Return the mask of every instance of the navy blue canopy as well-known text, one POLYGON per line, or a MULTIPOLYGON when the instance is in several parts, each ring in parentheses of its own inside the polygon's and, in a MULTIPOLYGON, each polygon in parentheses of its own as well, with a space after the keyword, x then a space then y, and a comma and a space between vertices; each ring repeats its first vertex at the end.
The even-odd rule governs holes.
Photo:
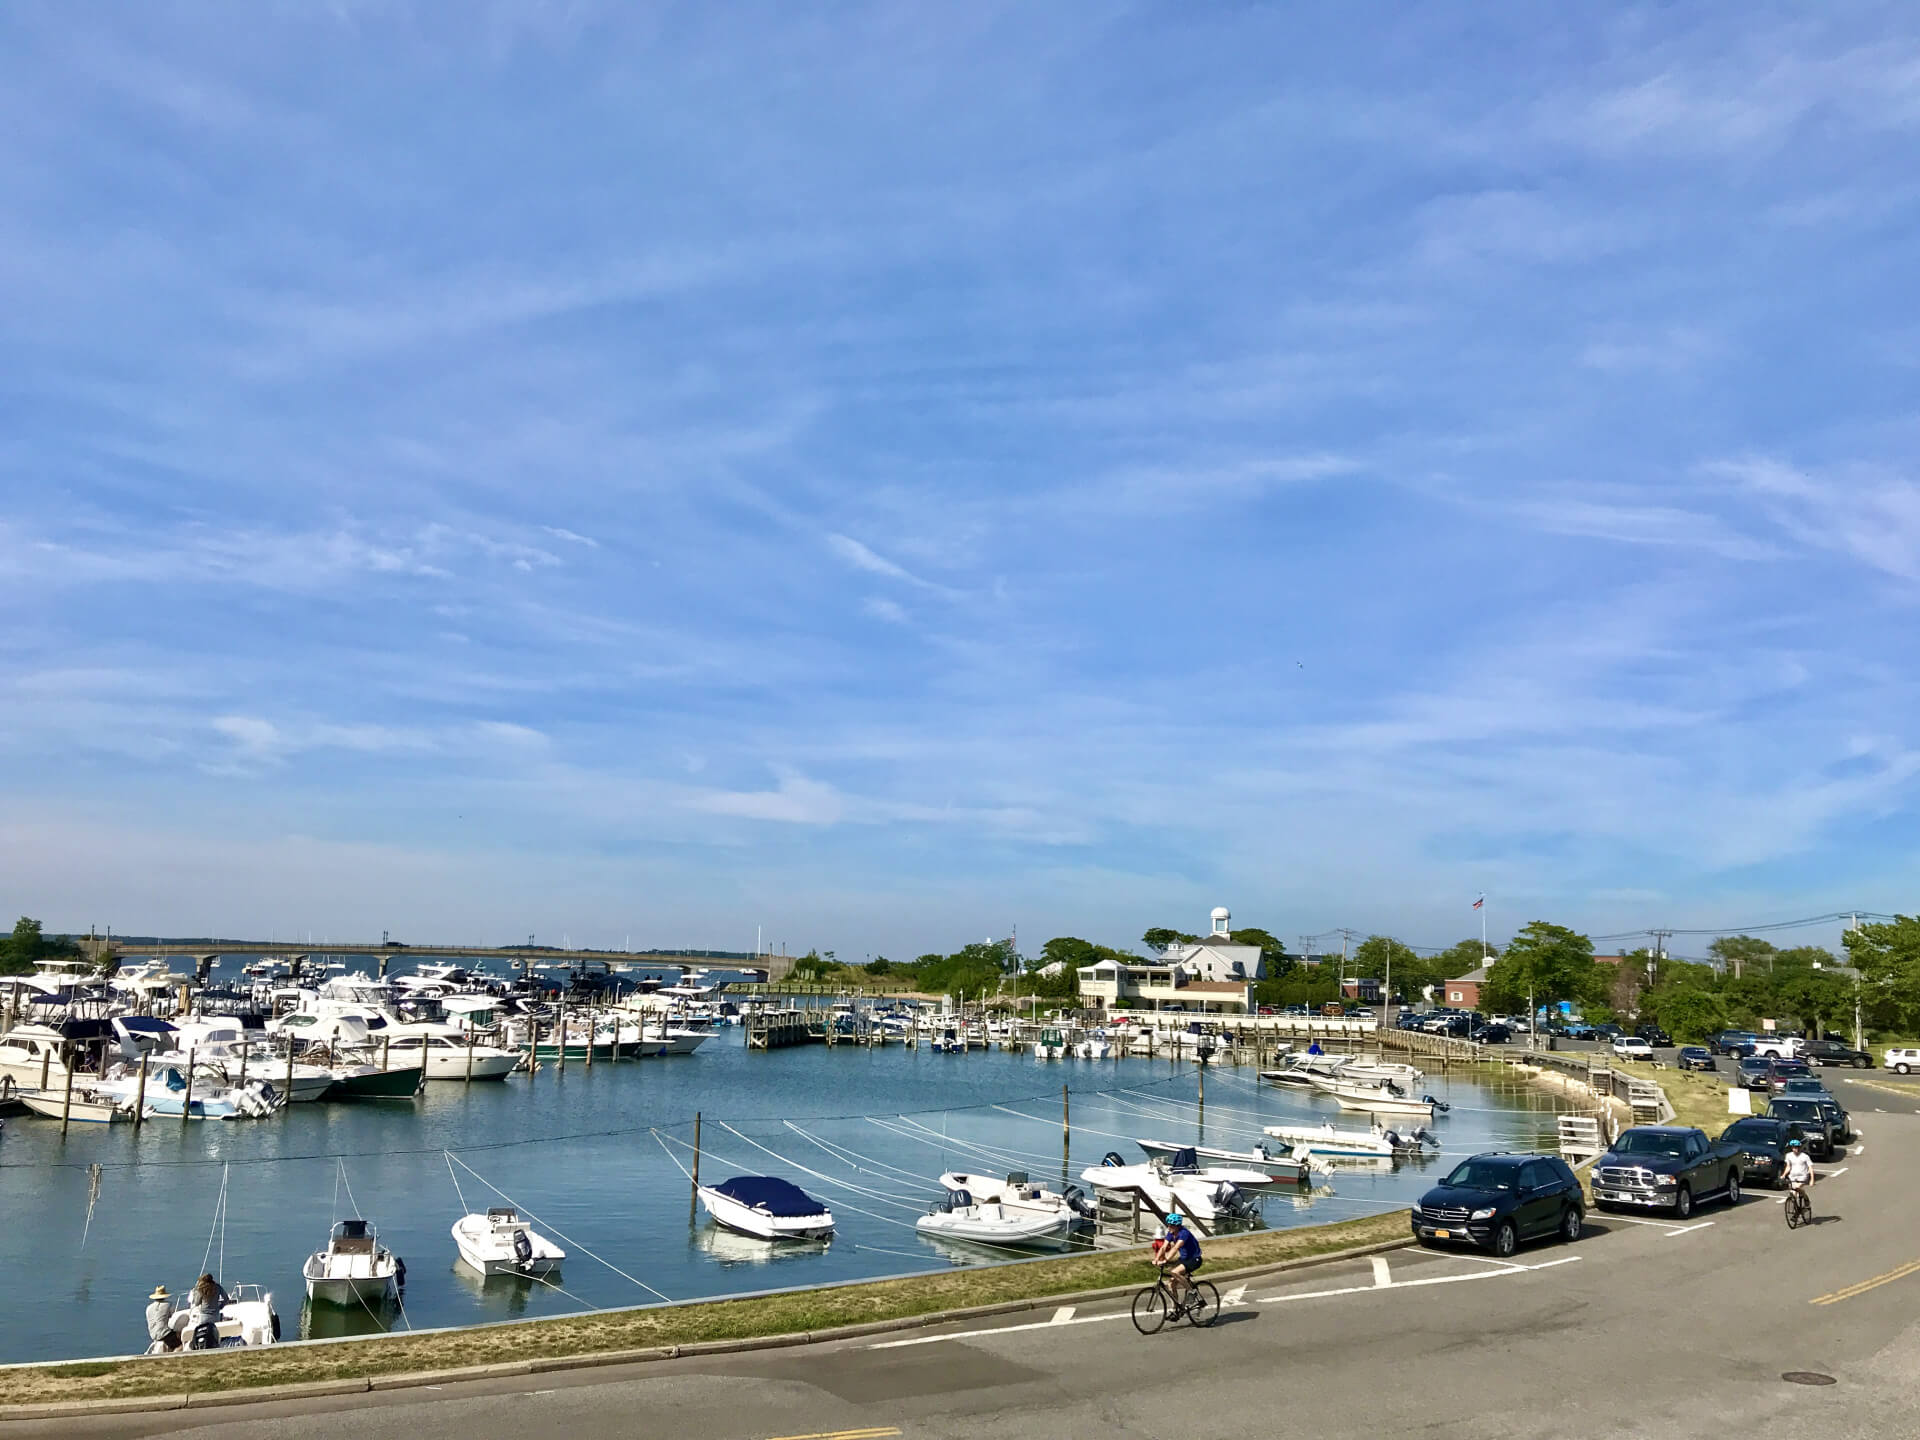
POLYGON ((732 1178, 712 1187, 718 1193, 746 1206, 763 1210, 771 1216, 789 1218, 817 1215, 825 1211, 826 1207, 786 1180, 768 1176, 743 1176, 732 1178))

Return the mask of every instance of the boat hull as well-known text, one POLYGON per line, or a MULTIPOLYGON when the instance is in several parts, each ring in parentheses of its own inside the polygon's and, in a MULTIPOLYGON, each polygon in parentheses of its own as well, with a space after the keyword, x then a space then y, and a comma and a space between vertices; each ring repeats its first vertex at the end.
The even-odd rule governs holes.
POLYGON ((34 1113, 55 1120, 66 1118, 70 1123, 109 1124, 130 1121, 133 1117, 131 1107, 108 1101, 85 1100, 76 1095, 68 1112, 64 1093, 15 1091, 13 1096, 34 1113))
POLYGON ((916 1230, 923 1235, 948 1240, 1005 1248, 1040 1250, 1061 1250, 1071 1245, 1074 1217, 1069 1213, 1053 1217, 991 1205, 975 1207, 971 1212, 936 1212, 920 1217, 916 1222, 916 1230))
POLYGON ((392 1288, 391 1276, 357 1276, 316 1279, 309 1276, 306 1280, 307 1297, 317 1303, 351 1306, 362 1304, 374 1305, 384 1300, 392 1288))
POLYGON ((829 1210, 808 1216, 774 1216, 743 1204, 703 1185, 697 1192, 701 1204, 715 1222, 737 1233, 764 1240, 817 1239, 833 1234, 834 1221, 829 1210))
POLYGON ((383 1071, 373 1070, 363 1073, 336 1076, 325 1097, 334 1100, 411 1100, 418 1095, 424 1082, 423 1067, 415 1065, 383 1071))

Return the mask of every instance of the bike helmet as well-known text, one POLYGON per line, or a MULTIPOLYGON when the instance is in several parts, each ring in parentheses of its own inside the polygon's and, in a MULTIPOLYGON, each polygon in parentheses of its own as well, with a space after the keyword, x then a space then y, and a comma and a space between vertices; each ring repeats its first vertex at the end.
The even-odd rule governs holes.
POLYGON ((1801 1148, 1802 1143, 1800 1139, 1789 1139, 1788 1148, 1801 1148))
POLYGON ((1168 1225, 1178 1225, 1183 1223, 1183 1216, 1178 1210, 1171 1210, 1166 1213, 1165 1220, 1168 1225))

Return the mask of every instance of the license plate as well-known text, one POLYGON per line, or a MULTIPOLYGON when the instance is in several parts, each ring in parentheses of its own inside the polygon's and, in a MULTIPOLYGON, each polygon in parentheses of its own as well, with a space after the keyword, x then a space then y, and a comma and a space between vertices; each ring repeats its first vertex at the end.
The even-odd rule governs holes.
POLYGON ((1450 1230, 1442 1228, 1443 1229, 1436 1229, 1434 1233, 1436 1238, 1443 1239, 1451 1238, 1451 1234, 1450 1230))
POLYGON ((1618 1192, 1595 1190, 1596 1198, 1612 1201, 1624 1201, 1628 1199, 1627 1195, 1618 1192))

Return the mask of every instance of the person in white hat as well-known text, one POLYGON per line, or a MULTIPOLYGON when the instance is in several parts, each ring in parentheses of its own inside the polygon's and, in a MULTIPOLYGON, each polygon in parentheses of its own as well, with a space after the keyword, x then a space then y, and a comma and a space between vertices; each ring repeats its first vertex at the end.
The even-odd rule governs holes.
POLYGON ((180 1348, 180 1338, 171 1325, 173 1310, 169 1292, 164 1285, 160 1285, 152 1292, 147 1310, 147 1322, 150 1339, 160 1345, 163 1350, 172 1351, 180 1348))

